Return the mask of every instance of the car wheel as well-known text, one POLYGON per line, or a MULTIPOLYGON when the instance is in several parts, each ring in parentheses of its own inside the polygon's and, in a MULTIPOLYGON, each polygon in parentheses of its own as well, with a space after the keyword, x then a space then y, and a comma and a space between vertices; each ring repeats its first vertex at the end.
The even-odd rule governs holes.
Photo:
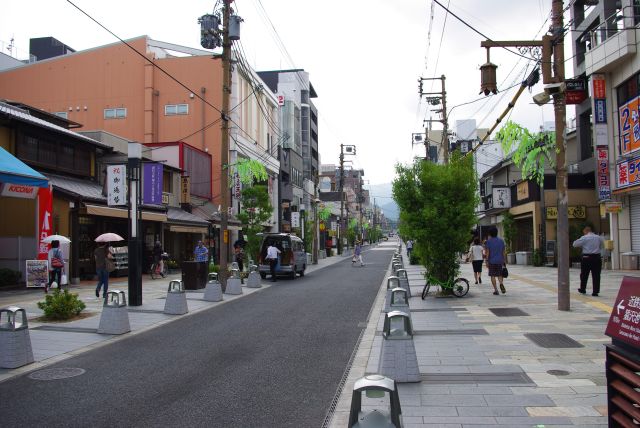
POLYGON ((302 270, 299 272, 300 276, 300 277, 304 277, 306 268, 306 265, 303 265, 302 270))
POLYGON ((293 266, 293 269, 291 273, 290 274, 290 278, 293 280, 297 279, 296 278, 295 266, 294 268, 293 266))

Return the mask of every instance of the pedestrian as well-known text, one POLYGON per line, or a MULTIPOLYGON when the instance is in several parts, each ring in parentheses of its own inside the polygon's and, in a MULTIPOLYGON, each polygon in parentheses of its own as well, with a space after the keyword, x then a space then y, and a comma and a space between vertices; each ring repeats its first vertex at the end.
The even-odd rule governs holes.
POLYGON ((194 251, 195 261, 198 262, 207 262, 208 260, 208 249, 203 245, 203 241, 199 240, 196 247, 194 251))
POLYGON ((353 256, 352 261, 352 267, 358 261, 360 262, 360 266, 364 266, 363 260, 361 255, 362 249, 360 241, 356 241, 355 244, 353 256))
POLYGON ((59 247, 61 243, 57 240, 53 240, 51 243, 51 248, 48 252, 47 259, 48 257, 49 273, 49 281, 45 288, 45 294, 52 286, 54 282, 60 290, 62 287, 62 276, 63 270, 65 265, 61 249, 59 247))
POLYGON ((163 277, 165 277, 164 273, 164 269, 162 256, 163 252, 162 246, 160 241, 156 241, 152 250, 153 262, 154 269, 156 274, 160 274, 163 277))
POLYGON ((482 267, 484 259, 484 248, 481 244, 480 237, 475 237, 473 242, 469 250, 467 258, 471 261, 473 268, 474 273, 475 283, 476 284, 482 283, 481 275, 482 271, 482 267))
POLYGON ((600 236, 593 233, 591 227, 587 226, 583 228, 583 236, 573 242, 573 247, 578 248, 582 248, 580 281, 580 287, 577 291, 582 294, 586 294, 586 287, 590 271, 592 275, 592 296, 598 297, 600 289, 600 281, 602 262, 601 253, 604 246, 604 239, 600 236))
POLYGON ((488 274, 491 278, 491 282, 494 289, 494 295, 499 295, 499 294, 496 284, 496 278, 499 282, 499 286, 502 293, 507 293, 503 283, 503 269, 506 265, 506 249, 504 241, 500 238, 497 237, 498 232, 496 227, 492 227, 489 232, 489 237, 485 244, 487 265, 488 269, 488 274))
POLYGON ((411 262, 411 254, 413 247, 413 243, 414 243, 412 239, 409 239, 406 243, 406 248, 407 254, 409 261, 410 264, 411 262))
POLYGON ((102 288, 103 294, 103 299, 106 298, 108 289, 109 273, 108 265, 109 261, 113 257, 105 242, 100 242, 94 252, 94 258, 96 266, 97 284, 95 292, 96 298, 100 298, 100 291, 102 288))
POLYGON ((276 268, 278 261, 278 255, 282 252, 276 247, 274 242, 271 242, 268 247, 267 250, 266 260, 269 262, 271 278, 272 283, 277 281, 276 272, 276 268))
POLYGON ((243 271, 244 263, 243 265, 244 259, 244 249, 246 242, 242 234, 234 244, 235 261, 237 262, 240 273, 243 271))

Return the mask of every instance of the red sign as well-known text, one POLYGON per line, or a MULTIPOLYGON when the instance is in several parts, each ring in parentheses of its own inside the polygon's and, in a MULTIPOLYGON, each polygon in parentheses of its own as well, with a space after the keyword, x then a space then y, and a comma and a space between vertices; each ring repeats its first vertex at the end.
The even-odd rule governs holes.
POLYGON ((566 91, 565 94, 566 105, 571 105, 580 104, 587 99, 587 92, 585 91, 566 91))
POLYGON ((640 278, 625 276, 620 287, 605 333, 609 336, 627 343, 637 348, 640 348, 640 278))
POLYGON ((37 259, 46 261, 49 249, 49 244, 40 242, 43 239, 52 234, 52 205, 53 199, 51 186, 44 188, 39 188, 38 193, 38 252, 37 259))
POLYGON ((596 75, 592 75, 593 95, 593 99, 606 99, 606 91, 605 80, 604 75, 596 75))
POLYGON ((282 95, 278 95, 277 97, 278 101, 278 105, 280 106, 284 106, 285 104, 285 97, 282 95))
POLYGON ((2 187, 0 194, 2 196, 21 198, 30 199, 34 199, 38 193, 36 187, 32 186, 6 183, 2 187))

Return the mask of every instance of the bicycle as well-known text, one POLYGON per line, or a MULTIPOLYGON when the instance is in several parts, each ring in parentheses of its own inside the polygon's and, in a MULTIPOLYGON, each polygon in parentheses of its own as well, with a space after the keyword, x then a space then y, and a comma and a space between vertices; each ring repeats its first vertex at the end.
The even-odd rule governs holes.
POLYGON ((429 290, 432 285, 440 287, 443 290, 451 290, 453 295, 457 297, 464 297, 468 293, 469 289, 469 282, 467 279, 463 278, 450 279, 446 281, 441 281, 433 277, 427 276, 427 280, 422 292, 421 297, 423 301, 428 294, 429 290))
POLYGON ((166 252, 161 254, 162 266, 162 270, 159 270, 157 265, 155 262, 151 265, 150 272, 151 278, 154 279, 158 278, 159 276, 163 278, 168 275, 168 264, 169 256, 166 252))

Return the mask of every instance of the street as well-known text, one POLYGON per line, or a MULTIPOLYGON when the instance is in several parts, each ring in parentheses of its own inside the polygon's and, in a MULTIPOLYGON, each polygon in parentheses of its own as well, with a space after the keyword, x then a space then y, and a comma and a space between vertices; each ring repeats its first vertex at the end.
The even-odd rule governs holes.
POLYGON ((76 377, 50 381, 32 380, 26 374, 0 384, 0 400, 3 404, 2 425, 47 426, 194 426, 247 427, 321 426, 366 320, 390 260, 393 246, 381 251, 365 251, 366 268, 352 267, 349 259, 311 273, 303 278, 279 280, 274 287, 175 321, 64 361, 49 368, 64 367, 85 369, 85 373, 76 377))

